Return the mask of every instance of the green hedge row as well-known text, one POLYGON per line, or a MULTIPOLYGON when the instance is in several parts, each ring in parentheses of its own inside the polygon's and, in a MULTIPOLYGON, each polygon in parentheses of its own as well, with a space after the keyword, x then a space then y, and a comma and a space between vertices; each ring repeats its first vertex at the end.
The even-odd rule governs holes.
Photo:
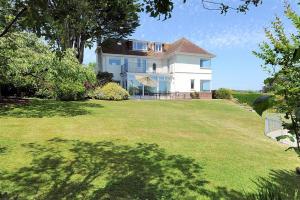
POLYGON ((260 93, 252 92, 234 92, 233 91, 232 96, 235 98, 241 103, 245 103, 251 106, 252 106, 252 105, 255 100, 256 99, 260 96, 264 94, 260 93))

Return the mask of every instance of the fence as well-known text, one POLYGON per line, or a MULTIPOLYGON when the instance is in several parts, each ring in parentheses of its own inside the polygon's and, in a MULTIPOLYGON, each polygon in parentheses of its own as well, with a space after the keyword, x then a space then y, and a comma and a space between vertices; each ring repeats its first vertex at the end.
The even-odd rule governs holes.
POLYGON ((265 120, 265 134, 268 134, 272 132, 277 131, 283 130, 282 122, 279 116, 267 116, 265 120))
MULTIPOLYGON (((265 135, 273 139, 276 139, 280 136, 284 136, 288 135, 290 138, 291 136, 286 129, 283 128, 282 123, 282 122, 279 116, 267 116, 265 120, 265 135)), ((278 140, 282 143, 287 145, 291 147, 296 147, 297 145, 296 139, 294 137, 294 141, 292 141, 288 138, 284 139, 278 140)))

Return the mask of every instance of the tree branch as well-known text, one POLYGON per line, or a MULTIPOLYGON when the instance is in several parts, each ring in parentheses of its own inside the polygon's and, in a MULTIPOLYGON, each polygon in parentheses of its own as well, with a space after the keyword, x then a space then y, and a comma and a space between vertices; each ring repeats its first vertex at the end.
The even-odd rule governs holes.
POLYGON ((228 10, 234 10, 238 12, 242 12, 244 13, 248 11, 248 7, 251 5, 257 6, 262 3, 262 0, 241 0, 242 2, 239 6, 235 7, 230 6, 224 3, 215 1, 216 0, 201 0, 202 5, 204 9, 211 10, 216 10, 221 11, 222 14, 226 14, 228 10))
POLYGON ((2 37, 8 33, 10 29, 22 15, 27 9, 27 7, 24 7, 15 17, 4 29, 0 35, 0 37, 2 37))

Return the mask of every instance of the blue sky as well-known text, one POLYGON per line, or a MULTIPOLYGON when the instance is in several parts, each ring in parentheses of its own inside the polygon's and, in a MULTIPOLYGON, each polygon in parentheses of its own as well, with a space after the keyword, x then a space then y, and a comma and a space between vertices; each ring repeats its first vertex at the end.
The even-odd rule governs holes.
MULTIPOLYGON (((181 0, 176 0, 174 10, 171 18, 165 21, 161 21, 152 18, 145 14, 140 14, 140 22, 141 26, 137 28, 134 34, 128 38, 132 38, 153 41, 172 42, 183 37, 185 37, 201 47, 213 53, 218 56, 212 61, 213 77, 213 88, 216 89, 222 87, 247 90, 257 90, 261 89, 263 85, 263 81, 267 75, 260 67, 262 61, 255 57, 252 53, 253 50, 257 50, 258 44, 265 39, 264 32, 264 27, 269 27, 272 20, 277 16, 284 18, 284 0, 264 0, 262 5, 256 8, 252 8, 247 14, 238 14, 235 12, 230 12, 224 16, 215 11, 204 10, 199 0, 188 0, 184 5, 181 0)), ((96 56, 94 52, 95 48, 88 50, 87 48, 84 63, 95 62, 96 56)), ((293 30, 288 20, 284 19, 283 21, 289 32, 293 30)), ((233 4, 238 3, 238 0, 227 0, 233 4)), ((294 6, 297 1, 289 0, 294 6)), ((300 7, 292 6, 299 10, 300 7)))

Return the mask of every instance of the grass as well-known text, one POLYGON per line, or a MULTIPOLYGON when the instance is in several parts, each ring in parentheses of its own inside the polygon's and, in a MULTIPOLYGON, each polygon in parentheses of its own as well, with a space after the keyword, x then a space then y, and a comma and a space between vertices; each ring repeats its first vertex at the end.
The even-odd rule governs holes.
POLYGON ((286 147, 267 138, 263 135, 264 121, 254 113, 244 110, 232 102, 220 100, 206 101, 195 100, 189 101, 131 101, 113 102, 105 101, 63 102, 34 100, 30 105, 0 107, 0 191, 26 199, 241 199, 246 198, 244 193, 251 193, 258 188, 263 188, 267 184, 273 184, 279 187, 286 187, 285 193, 288 198, 300 185, 300 178, 293 173, 296 166, 300 165, 298 155, 293 151, 285 151, 286 147))

